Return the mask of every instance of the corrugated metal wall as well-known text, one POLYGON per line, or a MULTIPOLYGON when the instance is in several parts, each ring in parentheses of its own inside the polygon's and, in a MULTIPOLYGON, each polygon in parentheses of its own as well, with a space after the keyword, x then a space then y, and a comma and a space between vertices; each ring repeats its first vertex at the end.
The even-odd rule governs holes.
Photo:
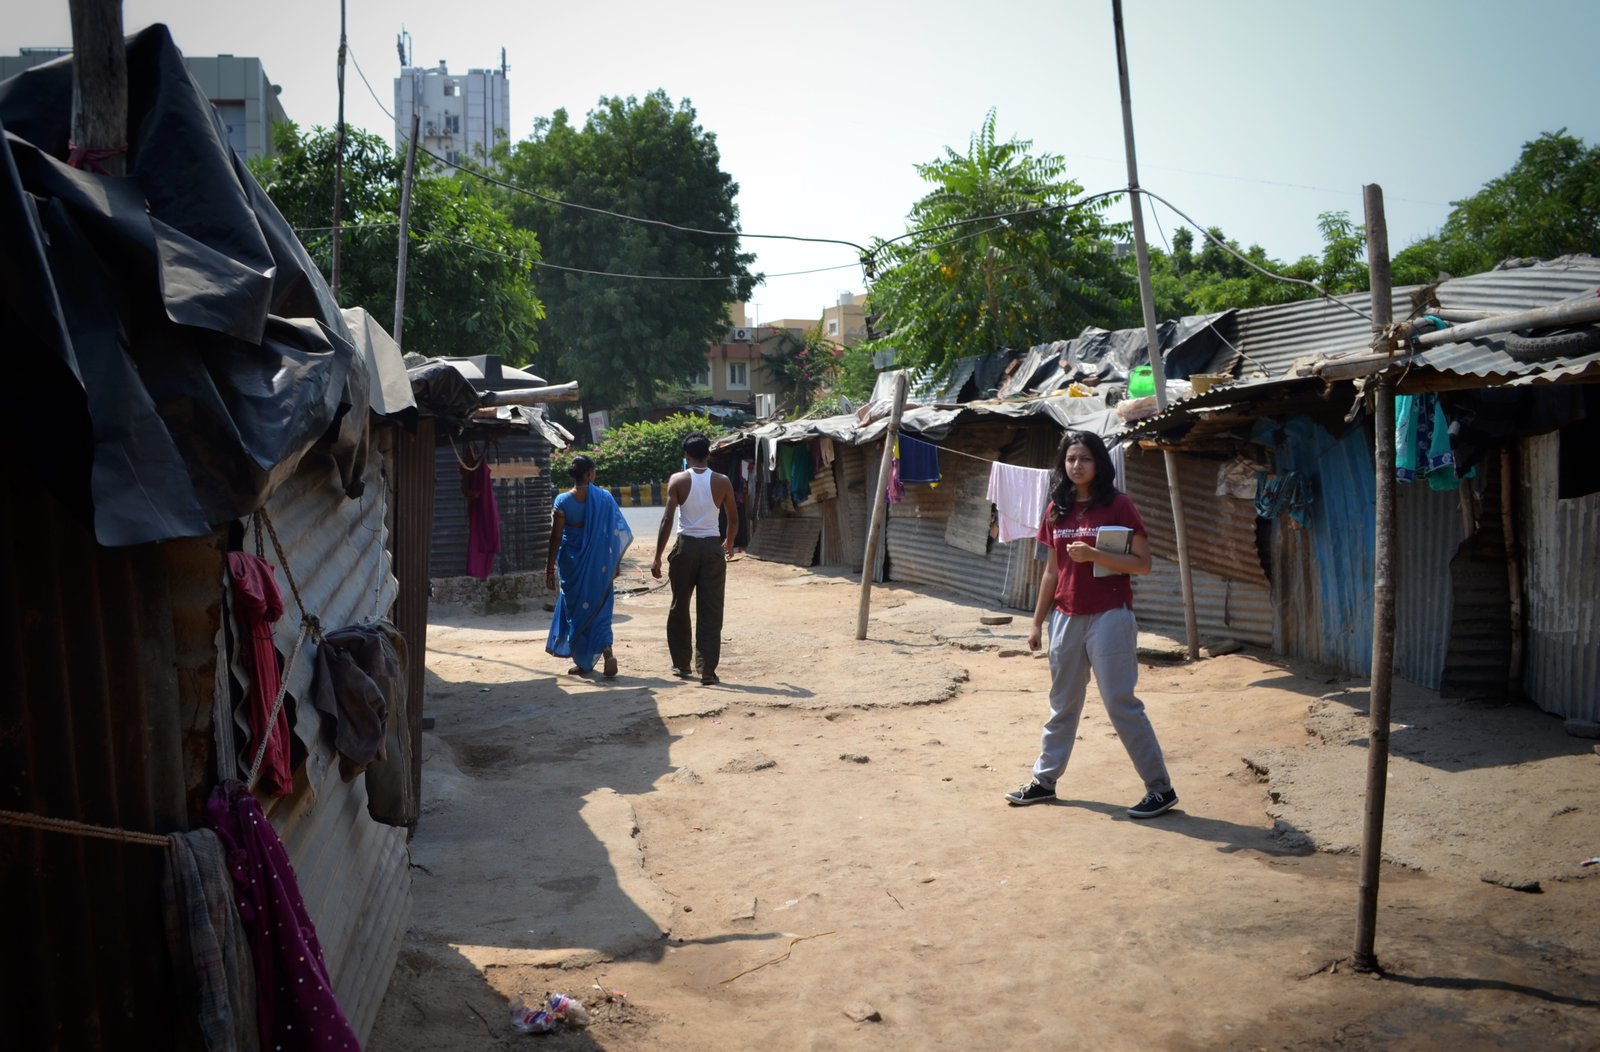
POLYGON ((1522 441, 1518 522, 1525 561, 1525 616, 1524 689, 1544 710, 1569 718, 1600 720, 1600 618, 1596 614, 1600 582, 1600 493, 1566 500, 1558 499, 1557 483, 1561 440, 1557 434, 1522 441))
MULTIPOLYGON (((1257 521, 1253 501, 1216 495, 1217 474, 1222 461, 1180 454, 1176 458, 1182 495, 1198 629, 1203 636, 1234 639, 1262 647, 1273 645, 1273 610, 1271 588, 1261 563, 1256 537, 1257 521)), ((1134 577, 1135 607, 1141 626, 1183 636, 1186 630, 1170 494, 1163 455, 1157 452, 1127 451, 1124 481, 1146 524, 1155 561, 1150 576, 1134 577)))
MULTIPOLYGON (((477 451, 488 450, 499 517, 501 550, 494 563, 493 574, 542 571, 546 561, 554 496, 571 481, 549 478, 550 446, 541 434, 498 433, 490 439, 472 438, 471 445, 477 451)), ((465 501, 461 490, 459 463, 455 449, 447 442, 437 447, 433 537, 430 570, 431 577, 465 576, 467 564, 468 521, 465 501)), ((455 440, 462 456, 469 455, 466 442, 455 440)))
POLYGON ((934 585, 1004 607, 1014 593, 1011 584, 1012 545, 990 542, 984 554, 951 545, 953 522, 959 541, 971 542, 972 526, 981 515, 986 527, 989 506, 985 498, 990 463, 998 457, 1001 447, 1013 439, 1013 424, 973 425, 952 431, 940 447, 958 452, 941 452, 939 459, 941 479, 939 486, 908 485, 905 500, 889 506, 886 530, 890 580, 934 585))
MULTIPOLYGON (((314 669, 310 643, 285 675, 295 706, 295 733, 306 748, 306 764, 296 778, 295 793, 264 805, 287 850, 324 952, 336 994, 349 1020, 363 1039, 372 1027, 409 920, 411 893, 405 829, 375 823, 367 814, 365 779, 343 782, 319 714, 308 698, 314 669)), ((388 494, 384 459, 375 444, 360 499, 346 499, 327 460, 312 456, 270 497, 268 511, 306 607, 330 630, 390 614, 398 590, 388 547, 388 494)), ((275 645, 287 661, 299 630, 300 615, 281 571, 286 612, 275 628, 275 645)), ((253 530, 246 533, 245 549, 254 547, 253 530)), ((269 560, 277 562, 268 541, 269 560)))
MULTIPOLYGON (((194 650, 206 648, 220 613, 221 547, 212 537, 174 543, 183 556, 170 562, 162 544, 110 549, 7 460, 0 468, 0 641, 4 680, 0 688, 0 808, 142 832, 165 833, 189 828, 185 779, 191 748, 205 768, 212 683, 191 666, 194 650), (173 614, 174 593, 187 596, 192 579, 174 580, 174 571, 200 574, 211 583, 211 605, 178 621, 173 614)), ((8 1048, 177 1047, 181 1033, 168 969, 152 965, 165 957, 159 892, 164 852, 159 848, 0 825, 0 893, 7 905, 0 920, 0 987, 4 992, 8 1048)))
MULTIPOLYGON (((1273 641, 1273 612, 1270 590, 1220 576, 1191 565, 1191 575, 1196 606, 1197 628, 1203 637, 1234 640, 1269 648, 1273 641)), ((1187 631, 1182 600, 1181 578, 1176 560, 1153 557, 1151 574, 1133 578, 1136 615, 1141 629, 1160 632, 1181 640, 1187 631)))
POLYGON ((1429 689, 1438 689, 1449 641, 1453 603, 1450 560, 1463 538, 1457 491, 1435 491, 1423 482, 1398 485, 1396 501, 1397 548, 1394 563, 1396 602, 1395 674, 1429 689))
POLYGON ((1310 477, 1314 490, 1306 528, 1297 530, 1281 515, 1273 526, 1273 555, 1277 645, 1283 653, 1324 663, 1358 676, 1370 671, 1371 649, 1375 496, 1369 438, 1364 427, 1353 428, 1337 441, 1320 428, 1301 418, 1289 422, 1285 444, 1278 452, 1278 467, 1300 469, 1310 477))
MULTIPOLYGON (((425 695, 425 666, 430 580, 429 565, 432 542, 436 460, 434 418, 421 417, 414 433, 393 428, 393 479, 394 495, 390 511, 390 528, 393 539, 394 567, 399 589, 395 606, 394 622, 408 642, 408 715, 412 742, 422 742, 422 718, 425 695)), ((421 801, 420 750, 411 776, 414 799, 421 801)))

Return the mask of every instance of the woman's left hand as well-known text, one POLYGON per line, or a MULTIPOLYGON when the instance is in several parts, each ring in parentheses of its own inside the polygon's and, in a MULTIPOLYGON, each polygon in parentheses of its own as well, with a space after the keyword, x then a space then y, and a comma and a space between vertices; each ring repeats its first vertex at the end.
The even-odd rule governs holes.
POLYGON ((546 588, 551 591, 555 591, 557 587, 556 572, 552 569, 547 569, 545 575, 546 588))

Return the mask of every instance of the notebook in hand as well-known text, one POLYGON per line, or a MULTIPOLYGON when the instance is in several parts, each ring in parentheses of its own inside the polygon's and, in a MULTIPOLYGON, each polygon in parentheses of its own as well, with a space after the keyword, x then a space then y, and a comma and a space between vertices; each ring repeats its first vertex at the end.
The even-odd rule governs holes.
MULTIPOLYGON (((1123 526, 1102 526, 1096 531, 1095 549, 1122 554, 1130 553, 1133 532, 1131 528, 1123 526)), ((1109 569, 1097 563, 1094 567, 1093 574, 1096 578, 1120 575, 1122 571, 1109 569)))

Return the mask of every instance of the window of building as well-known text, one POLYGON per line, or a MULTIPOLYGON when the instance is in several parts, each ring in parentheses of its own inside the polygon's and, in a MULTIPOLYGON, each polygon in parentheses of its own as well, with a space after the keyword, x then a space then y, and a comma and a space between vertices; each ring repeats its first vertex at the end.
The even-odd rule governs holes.
POLYGON ((700 387, 709 388, 712 386, 711 374, 711 367, 708 361, 699 371, 690 378, 691 385, 700 387))
POLYGON ((456 82, 448 80, 443 83, 443 94, 446 96, 452 96, 456 95, 456 82))
POLYGON ((459 151, 451 150, 447 150, 445 154, 445 158, 448 163, 454 164, 459 163, 460 157, 459 151))
POLYGON ((827 334, 830 336, 838 336, 839 322, 836 320, 829 320, 827 327, 827 334))
POLYGON ((731 390, 749 390, 749 380, 748 363, 729 361, 727 365, 727 387, 731 390))
POLYGON ((460 133, 461 129, 461 119, 460 115, 454 114, 444 116, 444 133, 448 135, 455 135, 460 133))

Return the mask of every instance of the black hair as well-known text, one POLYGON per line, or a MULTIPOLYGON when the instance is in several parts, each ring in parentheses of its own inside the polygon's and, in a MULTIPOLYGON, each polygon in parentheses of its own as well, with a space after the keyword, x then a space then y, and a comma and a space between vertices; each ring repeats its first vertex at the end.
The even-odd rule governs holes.
POLYGON ((569 473, 575 482, 582 482, 591 471, 595 470, 595 461, 587 455, 580 454, 574 457, 569 468, 569 473))
POLYGON ((1052 521, 1060 521, 1077 502, 1076 487, 1067 475, 1064 466, 1064 458, 1072 445, 1083 445, 1091 454, 1095 463, 1095 473, 1087 506, 1092 507, 1110 504, 1116 496, 1115 467, 1103 439, 1094 432, 1082 430, 1068 430, 1064 434, 1058 447, 1051 477, 1051 499, 1054 509, 1052 521))
POLYGON ((710 454, 710 441, 705 435, 698 433, 691 433, 684 438, 682 444, 682 450, 687 457, 697 460, 705 460, 710 454))

